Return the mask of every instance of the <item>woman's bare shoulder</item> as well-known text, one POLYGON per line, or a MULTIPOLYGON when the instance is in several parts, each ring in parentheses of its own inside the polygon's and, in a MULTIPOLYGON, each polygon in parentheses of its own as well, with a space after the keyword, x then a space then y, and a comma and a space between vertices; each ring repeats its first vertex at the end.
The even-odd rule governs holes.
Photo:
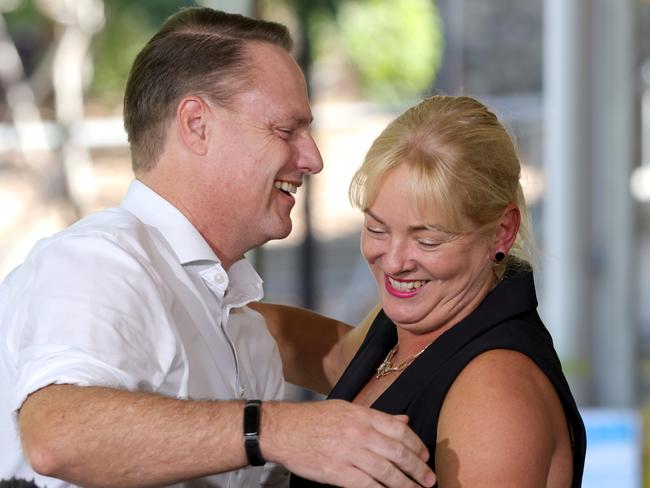
POLYGON ((438 440, 436 450, 437 473, 442 486, 545 486, 551 463, 566 426, 563 410, 554 388, 543 372, 530 358, 516 351, 497 349, 480 354, 468 364, 454 382, 444 401, 438 423, 438 440))

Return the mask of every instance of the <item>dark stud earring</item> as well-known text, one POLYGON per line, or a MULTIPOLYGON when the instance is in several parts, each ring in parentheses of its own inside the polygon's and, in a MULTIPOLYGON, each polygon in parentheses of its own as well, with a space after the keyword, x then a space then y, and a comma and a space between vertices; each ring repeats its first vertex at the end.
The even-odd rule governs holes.
POLYGON ((500 251, 495 254, 495 260, 498 264, 499 263, 505 258, 505 254, 502 252, 500 251))

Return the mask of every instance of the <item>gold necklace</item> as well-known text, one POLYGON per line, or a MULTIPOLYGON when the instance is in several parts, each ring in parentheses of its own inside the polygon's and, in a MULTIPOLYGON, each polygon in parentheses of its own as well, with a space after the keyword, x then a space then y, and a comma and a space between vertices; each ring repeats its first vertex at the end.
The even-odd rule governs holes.
POLYGON ((392 359, 397 352, 399 347, 398 343, 394 348, 390 350, 386 357, 377 369, 375 376, 376 378, 380 378, 389 374, 395 372, 401 371, 407 367, 418 357, 427 349, 428 345, 424 347, 421 351, 414 355, 410 358, 401 363, 396 366, 393 366, 392 359))

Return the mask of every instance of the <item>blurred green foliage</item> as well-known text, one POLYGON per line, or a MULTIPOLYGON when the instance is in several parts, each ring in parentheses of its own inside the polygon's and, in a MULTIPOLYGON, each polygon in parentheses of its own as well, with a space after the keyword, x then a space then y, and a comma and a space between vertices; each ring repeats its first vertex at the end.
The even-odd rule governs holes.
POLYGON ((24 67, 27 73, 31 73, 42 59, 45 54, 45 49, 42 47, 47 45, 50 40, 52 33, 52 27, 48 21, 36 8, 32 1, 23 1, 18 3, 18 7, 14 10, 4 13, 8 31, 12 38, 18 41, 18 46, 20 50, 24 67))
MULTIPOLYGON (((311 58, 336 55, 344 56, 355 73, 361 89, 366 97, 375 101, 392 102, 419 97, 432 86, 440 63, 443 46, 440 22, 435 0, 258 0, 258 4, 270 6, 282 4, 292 10, 299 22, 304 22, 303 33, 309 33, 311 58)), ((191 0, 105 0, 105 27, 92 41, 94 75, 90 87, 90 95, 108 105, 120 103, 130 66, 137 53, 167 17, 182 7, 196 4, 191 0)), ((15 10, 5 14, 12 35, 18 42, 28 72, 32 72, 53 39, 54 25, 36 8, 33 0, 23 0, 15 10)))
POLYGON ((431 87, 441 60, 443 44, 437 9, 433 0, 358 0, 342 2, 338 14, 338 23, 347 54, 357 70, 365 93, 369 98, 384 101, 394 101, 416 97, 431 87))
POLYGON ((105 6, 106 25, 102 32, 98 34, 93 44, 95 74, 90 89, 90 96, 96 96, 100 95, 105 99, 116 101, 121 100, 129 70, 134 59, 137 54, 166 18, 182 7, 196 4, 190 0, 140 0, 136 2, 132 0, 106 0, 105 6))
POLYGON ((274 4, 282 3, 291 7, 302 22, 306 22, 311 41, 311 58, 316 59, 335 54, 345 57, 355 71, 359 83, 365 97, 375 101, 392 103, 419 97, 433 86, 436 74, 441 62, 443 50, 443 39, 441 22, 435 0, 283 0, 266 0, 261 2, 268 9, 272 9, 274 4))
MULTIPOLYGON (((182 7, 196 4, 191 0, 104 0, 105 26, 92 41, 92 48, 94 74, 90 87, 90 96, 101 100, 108 105, 113 105, 121 101, 129 69, 136 55, 165 19, 182 7)), ((8 28, 19 49, 27 72, 32 72, 45 53, 48 47, 54 40, 55 24, 39 10, 35 2, 31 0, 22 0, 17 8, 5 14, 8 28)))

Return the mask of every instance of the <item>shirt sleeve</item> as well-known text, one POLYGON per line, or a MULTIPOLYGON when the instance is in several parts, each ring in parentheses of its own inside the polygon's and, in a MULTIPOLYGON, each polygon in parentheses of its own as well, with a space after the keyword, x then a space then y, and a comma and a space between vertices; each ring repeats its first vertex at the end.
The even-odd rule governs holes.
POLYGON ((70 384, 156 391, 169 371, 178 347, 170 315, 172 296, 160 281, 146 257, 113 236, 98 233, 90 235, 68 236, 52 240, 32 254, 21 268, 10 277, 8 308, 3 321, 8 330, 6 346, 12 372, 8 394, 12 407, 17 410, 29 394, 49 384, 70 384))

